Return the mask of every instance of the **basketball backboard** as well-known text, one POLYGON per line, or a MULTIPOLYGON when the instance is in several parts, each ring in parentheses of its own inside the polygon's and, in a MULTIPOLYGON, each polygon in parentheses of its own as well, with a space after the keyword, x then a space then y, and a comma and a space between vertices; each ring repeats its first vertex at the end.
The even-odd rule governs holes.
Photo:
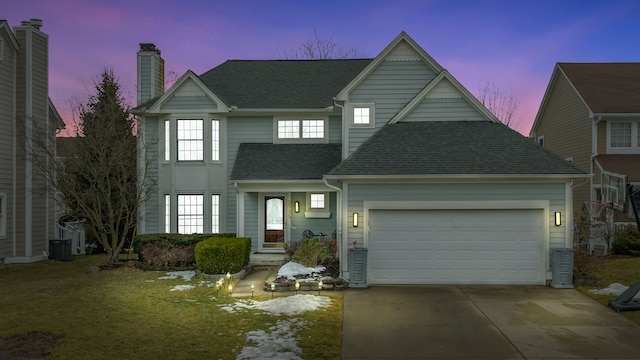
POLYGON ((621 212, 625 212, 625 207, 627 195, 626 192, 627 186, 627 176, 622 174, 604 171, 603 170, 601 179, 602 193, 603 201, 611 203, 614 210, 621 212))

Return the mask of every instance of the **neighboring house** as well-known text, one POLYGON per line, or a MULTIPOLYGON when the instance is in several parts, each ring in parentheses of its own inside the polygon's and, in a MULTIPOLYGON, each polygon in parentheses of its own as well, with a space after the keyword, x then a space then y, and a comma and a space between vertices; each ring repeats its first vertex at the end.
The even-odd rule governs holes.
MULTIPOLYGON (((628 198, 624 196, 626 182, 637 187, 640 183, 640 63, 558 63, 555 67, 533 126, 529 136, 548 149, 569 160, 584 171, 594 176, 585 182, 579 181, 573 184, 575 217, 581 216, 584 201, 610 201, 619 212, 616 221, 634 221, 628 198)), ((637 201, 638 195, 633 197, 637 201)))
POLYGON ((65 126, 48 96, 48 36, 39 30, 43 21, 36 19, 23 22, 12 30, 5 20, 0 20, 0 263, 24 263, 43 259, 43 252, 48 252, 48 240, 53 239, 55 222, 53 190, 48 186, 45 176, 28 150, 37 150, 46 135, 46 146, 55 146, 55 132, 65 126))
POLYGON ((348 255, 351 245, 368 248, 367 284, 479 283, 484 284, 545 284, 551 277, 549 249, 571 247, 572 182, 588 178, 586 173, 500 123, 486 108, 403 31, 374 59, 332 60, 228 61, 198 76, 189 70, 166 93, 162 92, 163 60, 154 44, 142 44, 138 56, 138 106, 133 112, 139 117, 140 163, 150 159, 151 194, 141 212, 138 233, 232 232, 251 238, 254 253, 284 252, 284 244, 300 240, 305 229, 326 240, 337 237, 342 275, 349 279, 348 255))

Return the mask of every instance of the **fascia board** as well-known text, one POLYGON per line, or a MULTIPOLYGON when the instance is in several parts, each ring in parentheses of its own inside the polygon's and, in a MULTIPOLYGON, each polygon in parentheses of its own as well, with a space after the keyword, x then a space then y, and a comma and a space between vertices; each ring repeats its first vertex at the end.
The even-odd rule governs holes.
POLYGON ((387 182, 391 180, 402 181, 455 181, 502 181, 525 180, 564 180, 590 178, 592 174, 509 174, 503 175, 499 174, 485 175, 462 174, 458 175, 446 174, 433 174, 429 175, 326 175, 323 179, 330 180, 342 180, 344 181, 355 180, 377 182, 387 182))

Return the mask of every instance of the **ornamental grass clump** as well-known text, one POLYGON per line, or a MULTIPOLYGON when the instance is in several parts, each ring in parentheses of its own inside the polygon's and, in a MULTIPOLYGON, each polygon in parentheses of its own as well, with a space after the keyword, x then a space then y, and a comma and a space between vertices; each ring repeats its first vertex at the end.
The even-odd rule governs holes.
POLYGON ((319 262, 323 262, 332 258, 329 254, 327 245, 321 242, 316 238, 309 239, 302 239, 297 246, 290 260, 308 267, 313 267, 317 266, 319 262))

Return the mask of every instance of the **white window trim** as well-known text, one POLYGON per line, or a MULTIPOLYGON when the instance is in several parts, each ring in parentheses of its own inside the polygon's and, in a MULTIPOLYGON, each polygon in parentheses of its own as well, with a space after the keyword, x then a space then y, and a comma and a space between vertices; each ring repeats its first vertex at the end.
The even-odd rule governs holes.
POLYGON ((285 143, 324 143, 328 143, 329 139, 329 128, 328 130, 329 122, 327 116, 313 116, 309 115, 297 116, 293 115, 289 116, 274 117, 273 122, 273 142, 282 144, 285 143), (302 122, 306 120, 318 120, 323 121, 324 125, 323 126, 324 133, 322 138, 302 138, 302 122), (299 121, 299 138, 279 138, 278 133, 278 127, 279 121, 299 121))
POLYGON ((609 120, 607 123, 607 130, 606 139, 607 153, 612 154, 637 154, 640 150, 640 143, 638 140, 638 134, 640 123, 640 121, 631 120, 625 121, 624 120, 616 121, 609 120), (631 147, 611 147, 611 123, 631 123, 631 147))
POLYGON ((353 103, 348 106, 348 116, 349 126, 353 128, 375 128, 375 103, 353 103), (354 114, 355 108, 369 108, 369 124, 354 124, 354 114))
POLYGON ((306 192, 306 210, 304 214, 306 218, 330 218, 331 214, 330 209, 330 192, 306 192), (324 194, 324 208, 311 208, 311 194, 324 194))
POLYGON ((7 198, 6 193, 0 193, 0 238, 6 238, 6 232, 7 234, 6 227, 6 221, 7 215, 6 208, 7 198))

